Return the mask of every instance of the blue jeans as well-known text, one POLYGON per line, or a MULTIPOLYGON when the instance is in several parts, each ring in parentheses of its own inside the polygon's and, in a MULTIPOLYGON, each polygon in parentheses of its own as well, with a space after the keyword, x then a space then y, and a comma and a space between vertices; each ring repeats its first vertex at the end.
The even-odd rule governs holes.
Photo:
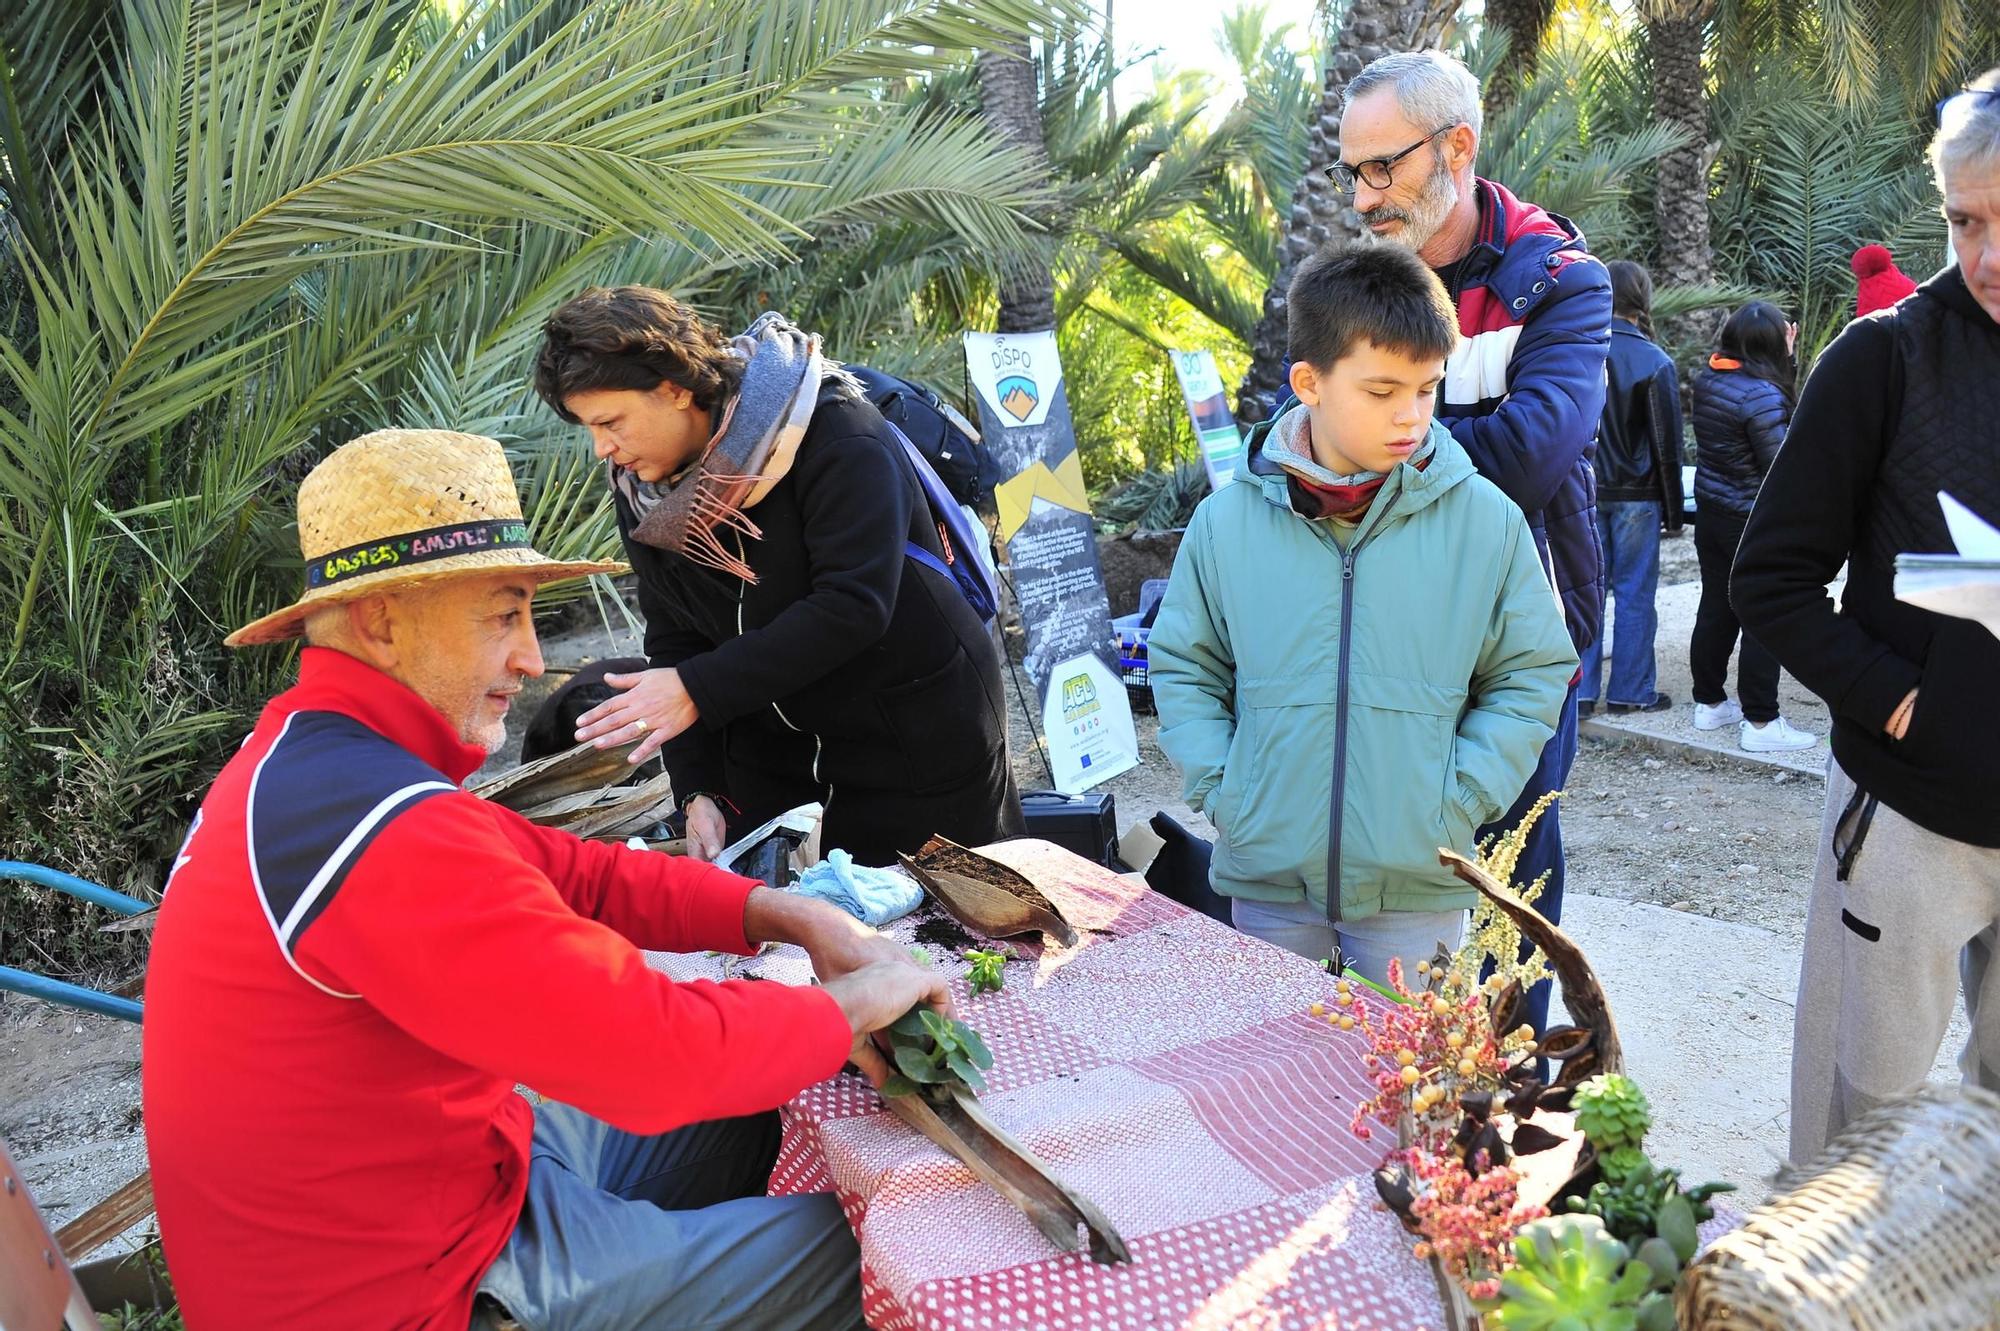
POLYGON ((831 1195, 764 1196, 781 1135, 776 1112, 701 1123, 649 1138, 620 1131, 571 1107, 550 1102, 536 1108, 527 1194, 515 1232, 479 1286, 528 1331, 639 1331, 744 1328, 754 1331, 859 1331, 862 1326, 858 1247, 837 1200, 831 1195))
MULTIPOLYGON (((1565 699, 1555 733, 1545 746, 1536 769, 1518 799, 1500 819, 1477 831, 1477 839, 1513 829, 1542 794, 1565 787, 1578 747, 1577 689, 1572 687, 1565 699)), ((1530 833, 1515 870, 1516 886, 1530 883, 1547 871, 1548 881, 1534 904, 1539 914, 1552 923, 1560 923, 1565 881, 1565 868, 1558 802, 1545 812, 1530 833)), ((1539 1034, 1546 1030, 1552 982, 1546 980, 1530 989, 1525 1001, 1523 1018, 1539 1034)), ((1524 957, 1531 946, 1524 938, 1521 952, 1524 957)), ((1544 1062, 1541 1069, 1546 1080, 1547 1067, 1544 1062)))
POLYGON ((1657 693, 1655 642, 1657 623, 1656 602, 1662 509, 1655 501, 1612 501, 1598 504, 1597 521, 1604 553, 1607 591, 1615 601, 1615 622, 1604 625, 1613 639, 1608 696, 1601 693, 1604 630, 1583 654, 1580 698, 1595 702, 1602 696, 1612 703, 1650 705, 1657 693))

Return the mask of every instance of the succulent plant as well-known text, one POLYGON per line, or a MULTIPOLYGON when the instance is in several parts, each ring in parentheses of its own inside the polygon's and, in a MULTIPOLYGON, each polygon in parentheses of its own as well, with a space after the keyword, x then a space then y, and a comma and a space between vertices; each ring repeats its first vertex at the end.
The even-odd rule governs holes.
POLYGON ((977 1094, 986 1090, 982 1070, 992 1067, 993 1057, 977 1032, 969 1026, 924 1007, 915 1008, 886 1029, 896 1071, 879 1089, 884 1098, 921 1092, 941 1094, 953 1084, 964 1085, 977 1094))
POLYGON ((1683 1262, 1692 1258, 1694 1228, 1714 1215, 1709 1200, 1716 1194, 1733 1190, 1733 1184, 1709 1183, 1682 1190, 1678 1170, 1657 1168, 1641 1155, 1638 1163, 1615 1177, 1607 1156, 1599 1158, 1606 1180, 1593 1186, 1585 1197, 1567 1197, 1564 1204, 1573 1212, 1599 1216, 1613 1236, 1633 1245, 1655 1235, 1672 1240, 1677 1248, 1687 1247, 1683 1262), (1686 1207, 1686 1225, 1682 1225, 1681 1207, 1686 1207))
POLYGON ((1539 1220, 1521 1228, 1515 1244, 1516 1265, 1501 1277, 1499 1296, 1481 1303, 1488 1325, 1500 1331, 1673 1331, 1672 1303, 1664 1292, 1674 1279, 1646 1260, 1636 1259, 1626 1245, 1608 1233, 1599 1217, 1572 1215, 1539 1220))
POLYGON ((1636 1146, 1622 1146, 1600 1155, 1598 1163, 1606 1181, 1615 1185, 1643 1170, 1650 1168, 1650 1162, 1642 1149, 1636 1146))
POLYGON ((1651 1125, 1649 1101, 1636 1083, 1621 1074, 1601 1074, 1583 1083, 1572 1099, 1578 1126, 1601 1157, 1625 1147, 1638 1148, 1651 1125))
POLYGON ((969 993, 975 997, 984 992, 1000 992, 1004 986, 1004 965, 1014 957, 1012 951, 1003 946, 991 950, 967 949, 961 955, 971 965, 967 978, 969 993))

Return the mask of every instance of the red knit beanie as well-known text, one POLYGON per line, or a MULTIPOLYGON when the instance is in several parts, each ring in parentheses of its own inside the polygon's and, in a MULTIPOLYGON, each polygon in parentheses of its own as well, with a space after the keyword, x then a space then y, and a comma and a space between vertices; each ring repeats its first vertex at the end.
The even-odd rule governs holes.
POLYGON ((1856 318, 1893 305, 1916 290, 1917 284, 1898 269, 1889 251, 1879 244, 1867 244, 1857 250, 1850 261, 1858 280, 1856 318))

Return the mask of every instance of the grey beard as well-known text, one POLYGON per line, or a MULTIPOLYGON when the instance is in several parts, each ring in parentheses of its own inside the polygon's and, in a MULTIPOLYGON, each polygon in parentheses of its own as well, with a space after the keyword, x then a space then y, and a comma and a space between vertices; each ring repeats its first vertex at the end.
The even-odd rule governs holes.
POLYGON ((1399 245, 1413 252, 1420 250, 1435 236, 1458 203, 1458 189, 1441 155, 1434 157, 1434 166, 1419 197, 1409 210, 1391 207, 1378 207, 1360 216, 1364 224, 1398 219, 1404 223, 1403 231, 1393 236, 1378 236, 1371 230, 1367 234, 1370 239, 1399 245))

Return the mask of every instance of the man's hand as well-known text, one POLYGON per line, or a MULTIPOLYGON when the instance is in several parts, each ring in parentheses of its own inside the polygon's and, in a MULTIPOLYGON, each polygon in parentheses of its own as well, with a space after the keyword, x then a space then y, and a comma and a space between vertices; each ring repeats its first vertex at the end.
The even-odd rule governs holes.
POLYGON ((1912 719, 1919 690, 1913 688, 1897 707, 1884 727, 1886 733, 1893 739, 1899 741, 1905 738, 1912 719))
POLYGON ((802 944, 811 958, 815 974, 825 983, 881 963, 892 963, 913 968, 924 974, 929 974, 904 946, 841 912, 835 912, 841 916, 802 944))
POLYGON ((606 673, 605 684, 625 691, 580 716, 574 738, 579 742, 594 741, 597 748, 608 748, 644 737, 627 759, 635 765, 653 757, 665 742, 697 722, 699 712, 675 669, 655 668, 633 674, 606 673))
POLYGON ((825 983, 825 991, 837 1001, 855 1037, 849 1058, 878 1088, 893 1071, 869 1036, 891 1025, 914 1007, 924 1005, 950 1015, 949 993, 943 978, 914 964, 900 948, 901 961, 878 961, 825 983))
POLYGON ((930 974, 904 947, 826 902, 760 886, 751 892, 745 902, 744 936, 753 945, 769 942, 792 943, 806 950, 821 981, 828 982, 877 964, 891 963, 911 968, 927 978, 930 974))
POLYGON ((690 857, 706 862, 712 862, 726 846, 727 829, 725 816, 714 800, 705 795, 698 795, 688 804, 685 843, 690 857))
POLYGON ((947 986, 941 976, 918 964, 907 949, 829 904, 760 886, 750 893, 745 906, 745 936, 753 946, 770 940, 803 946, 827 992, 838 1000, 856 1038, 849 1057, 878 1087, 892 1070, 868 1036, 899 1019, 914 1006, 925 1003, 949 1018, 956 1015, 947 986))

